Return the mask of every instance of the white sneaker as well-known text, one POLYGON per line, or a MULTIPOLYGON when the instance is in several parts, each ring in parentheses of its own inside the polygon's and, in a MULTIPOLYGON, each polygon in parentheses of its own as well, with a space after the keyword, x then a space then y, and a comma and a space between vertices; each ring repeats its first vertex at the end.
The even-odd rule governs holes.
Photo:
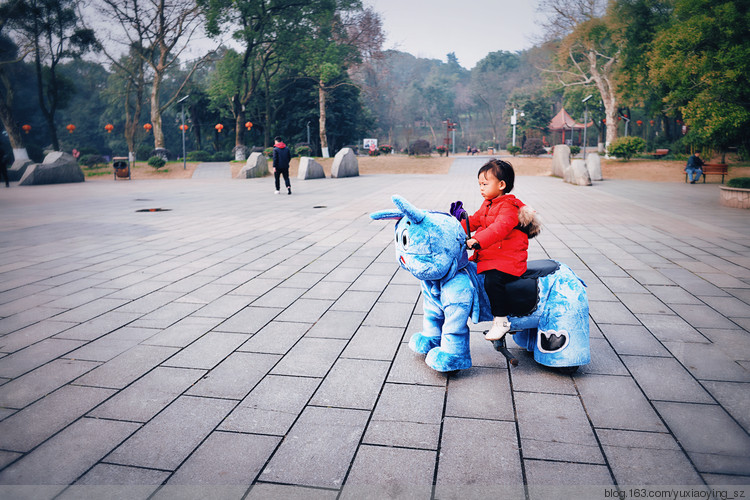
POLYGON ((278 194, 276 195, 280 194, 280 191, 279 190, 275 190, 274 193, 274 194, 278 194))
POLYGON ((494 317, 492 326, 490 330, 485 334, 485 339, 491 341, 498 340, 502 339, 511 327, 510 323, 506 317, 494 317))

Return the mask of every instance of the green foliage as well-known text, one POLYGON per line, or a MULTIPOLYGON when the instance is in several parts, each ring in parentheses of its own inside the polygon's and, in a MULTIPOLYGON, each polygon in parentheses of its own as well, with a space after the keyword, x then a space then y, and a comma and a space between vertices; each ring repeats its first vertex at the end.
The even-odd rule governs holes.
POLYGON ((271 159, 273 156, 273 147, 269 147, 264 149, 264 154, 267 158, 271 159))
POLYGON ((301 157, 308 157, 312 156, 312 149, 310 145, 306 144, 300 144, 295 146, 295 155, 301 157))
POLYGON ((165 166, 166 162, 163 158, 157 156, 153 156, 148 159, 147 164, 153 168, 157 170, 161 168, 165 166))
POLYGON ((425 155, 429 156, 431 150, 429 142, 425 140, 420 139, 412 143, 409 148, 409 155, 418 155, 422 156, 425 155))
POLYGON ((609 144, 608 153, 618 158, 622 158, 627 161, 629 160, 638 153, 644 151, 646 147, 646 143, 642 138, 634 136, 629 136, 625 137, 621 137, 609 144))
POLYGON ((78 162, 80 165, 84 165, 88 167, 93 167, 97 165, 106 165, 107 161, 101 155, 95 154, 84 154, 79 158, 78 162))
POLYGON ((547 153, 540 138, 531 138, 526 140, 522 150, 523 154, 532 155, 536 156, 547 153))
POLYGON ((209 152, 201 150, 193 151, 187 153, 186 158, 189 161, 205 162, 211 160, 212 156, 209 152))
POLYGON ((379 156, 381 153, 379 149, 378 148, 374 148, 374 149, 368 151, 369 156, 379 156))
POLYGON ((750 189, 750 177, 739 177, 737 178, 729 179, 727 182, 727 187, 746 189, 750 189))
POLYGON ((218 151, 211 156, 211 161, 218 162, 223 162, 230 161, 234 160, 234 154, 230 151, 218 151))
POLYGON ((570 151, 571 155, 575 156, 576 155, 579 153, 580 153, 581 149, 580 147, 575 145, 571 145, 570 147, 570 151))
POLYGON ((508 145, 506 149, 511 155, 515 156, 519 153, 521 152, 522 148, 519 146, 508 145))
POLYGON ((381 145, 380 145, 378 149, 384 154, 390 154, 393 150, 392 146, 385 144, 381 145))
POLYGON ((153 147, 146 144, 142 144, 137 147, 136 152, 136 161, 147 161, 151 156, 151 152, 153 151, 153 147))

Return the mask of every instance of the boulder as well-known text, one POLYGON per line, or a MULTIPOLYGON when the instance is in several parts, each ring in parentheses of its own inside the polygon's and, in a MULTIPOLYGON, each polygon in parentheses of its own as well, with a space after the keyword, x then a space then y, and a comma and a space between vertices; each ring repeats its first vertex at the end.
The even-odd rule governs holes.
POLYGON ((354 151, 350 148, 343 148, 335 155, 331 171, 331 178, 335 178, 359 176, 358 161, 354 151))
POLYGON ((599 154, 587 154, 586 161, 586 167, 589 173, 590 179, 593 181, 600 181, 603 179, 602 175, 601 164, 601 160, 599 154))
POLYGON ((9 180, 14 182, 20 180, 23 176, 26 170, 33 162, 29 159, 16 159, 8 170, 8 176, 9 180))
POLYGON ((566 169, 564 177, 565 182, 568 182, 575 185, 588 186, 592 184, 590 179, 589 172, 583 159, 574 159, 566 169))
POLYGON ((553 160, 552 175, 559 177, 564 177, 565 169, 570 166, 570 147, 566 145, 555 145, 554 148, 552 162, 553 160))
POLYGON ((271 172, 268 161, 264 154, 259 152, 252 152, 246 162, 246 165, 241 169, 236 178, 245 179, 267 176, 271 172))
POLYGON ((325 178, 325 174, 322 166, 311 157, 301 157, 300 160, 297 178, 304 180, 310 179, 325 178))
POLYGON ((20 180, 19 185, 35 185, 65 183, 78 182, 84 182, 85 178, 84 174, 74 157, 68 153, 56 151, 47 155, 42 164, 32 164, 28 166, 20 180))

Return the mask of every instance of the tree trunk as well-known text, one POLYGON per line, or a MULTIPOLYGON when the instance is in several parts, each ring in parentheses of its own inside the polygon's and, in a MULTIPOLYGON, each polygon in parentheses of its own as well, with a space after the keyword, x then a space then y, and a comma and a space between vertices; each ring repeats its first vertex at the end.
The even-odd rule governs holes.
POLYGON ((163 131, 162 120, 159 101, 160 89, 163 75, 157 70, 154 74, 150 98, 151 108, 151 119, 152 131, 154 135, 154 149, 165 149, 165 140, 163 131))
POLYGON ((614 91, 614 87, 610 81, 610 74, 607 70, 613 63, 615 59, 612 59, 604 65, 604 71, 600 71, 597 65, 597 53, 591 49, 586 55, 589 62, 591 76, 595 83, 600 93, 605 110, 606 122, 606 137, 605 146, 608 147, 610 143, 617 138, 617 123, 616 119, 617 111, 617 98, 614 91))
POLYGON ((326 134, 326 96, 324 83, 321 79, 319 83, 319 111, 320 109, 319 125, 320 129, 319 134, 321 144, 322 156, 326 158, 330 157, 328 149, 328 144, 326 134))
POLYGON ((10 144, 13 151, 15 160, 24 159, 29 159, 18 124, 13 116, 11 108, 9 104, 12 100, 12 89, 6 86, 6 99, 0 99, 0 122, 2 122, 4 128, 7 133, 10 144))

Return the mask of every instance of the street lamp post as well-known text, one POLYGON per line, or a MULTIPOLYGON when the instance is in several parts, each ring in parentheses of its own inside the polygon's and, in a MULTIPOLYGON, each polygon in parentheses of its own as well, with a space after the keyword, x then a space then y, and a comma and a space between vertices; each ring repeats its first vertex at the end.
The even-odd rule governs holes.
POLYGON ((517 111, 515 107, 513 110, 513 114, 511 118, 511 123, 513 128, 512 131, 512 144, 515 148, 516 144, 516 133, 517 115, 517 111))
POLYGON ((184 102, 189 98, 189 94, 185 96, 177 102, 180 103, 182 107, 181 114, 181 119, 182 125, 181 127, 182 135, 183 165, 183 169, 186 170, 186 152, 185 123, 185 119, 184 102))
POLYGON ((593 97, 593 94, 590 94, 581 101, 585 104, 584 125, 584 129, 583 152, 583 158, 585 162, 586 156, 587 137, 588 121, 588 105, 587 103, 590 98, 593 97))

